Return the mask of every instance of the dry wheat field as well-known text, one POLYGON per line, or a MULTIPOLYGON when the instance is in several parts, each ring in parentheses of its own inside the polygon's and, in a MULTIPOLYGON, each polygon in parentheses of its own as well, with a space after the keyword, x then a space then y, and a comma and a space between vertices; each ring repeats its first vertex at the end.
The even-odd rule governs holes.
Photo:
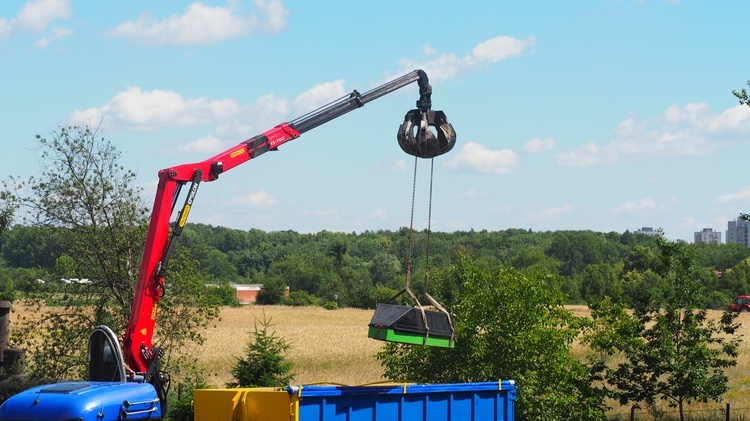
MULTIPOLYGON (((367 337, 368 324, 373 314, 373 310, 346 309, 328 310, 319 307, 251 306, 222 308, 220 319, 210 325, 203 334, 206 340, 202 346, 181 350, 197 356, 210 387, 223 387, 232 380, 231 369, 237 359, 245 356, 247 344, 256 322, 266 319, 271 321, 269 330, 287 341, 291 346, 286 356, 294 365, 294 384, 308 384, 323 383, 357 385, 383 382, 382 369, 375 356, 384 343, 367 337)), ((724 401, 739 409, 745 408, 750 415, 750 313, 742 313, 738 319, 742 326, 738 333, 743 341, 736 366, 727 372, 729 379, 729 391, 725 394, 724 401)), ((587 306, 568 306, 576 315, 586 317, 590 314, 587 306)), ((573 351, 575 355, 584 355, 586 350, 575 344, 573 351)), ((721 311, 711 311, 710 316, 716 320, 721 316, 721 311)), ((11 324, 18 315, 24 309, 16 309, 11 317, 11 324)), ((714 408, 721 404, 709 403, 706 407, 714 408)), ((690 408, 700 408, 704 404, 692 404, 690 408)), ((615 412, 628 410, 620 408, 612 408, 615 412)))
MULTIPOLYGON (((284 338, 292 345, 287 356, 295 365, 295 382, 302 384, 324 382, 348 384, 359 384, 383 381, 381 368, 374 355, 384 343, 367 337, 367 327, 374 310, 343 309, 327 310, 320 307, 250 306, 235 308, 223 308, 221 319, 212 324, 205 333, 206 343, 196 351, 199 359, 211 375, 210 380, 218 386, 232 380, 228 370, 237 358, 244 355, 246 345, 256 320, 261 320, 265 317, 271 320, 270 330, 280 337, 284 338)), ((744 339, 737 366, 728 372, 732 396, 750 398, 750 313, 741 313, 738 320, 742 325, 739 334, 744 339)), ((586 317, 590 314, 587 306, 568 306, 578 316, 586 317)), ((711 318, 719 319, 721 311, 710 311, 711 318)))

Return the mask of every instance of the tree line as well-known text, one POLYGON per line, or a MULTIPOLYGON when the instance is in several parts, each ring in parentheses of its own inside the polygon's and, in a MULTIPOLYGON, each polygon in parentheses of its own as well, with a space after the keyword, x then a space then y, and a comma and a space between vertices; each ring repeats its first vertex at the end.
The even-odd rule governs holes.
MULTIPOLYGON (((425 231, 410 233, 407 228, 349 233, 323 231, 309 234, 287 231, 267 232, 257 229, 245 231, 225 227, 188 223, 180 241, 181 253, 196 262, 196 274, 204 284, 213 287, 210 294, 221 304, 232 304, 233 296, 230 283, 264 284, 260 299, 263 304, 322 305, 330 302, 343 307, 371 308, 403 288, 408 262, 406 256, 411 255, 412 284, 418 292, 425 273, 429 270, 449 266, 460 250, 469 252, 477 263, 489 267, 503 266, 522 271, 543 271, 563 278, 559 288, 565 295, 565 304, 583 304, 614 295, 622 296, 631 307, 649 295, 659 295, 664 282, 656 272, 647 270, 658 256, 655 237, 628 232, 558 231, 535 232, 527 230, 432 232, 429 237, 425 231), (285 287, 290 288, 291 296, 284 298, 285 287)), ((68 245, 67 228, 13 225, 0 238, 0 284, 3 292, 29 293, 51 287, 41 283, 93 277, 89 267, 76 264, 72 256, 77 252, 68 245)), ((698 305, 703 308, 724 309, 738 294, 750 293, 750 248, 737 244, 698 244, 685 244, 694 257, 700 286, 698 305)))

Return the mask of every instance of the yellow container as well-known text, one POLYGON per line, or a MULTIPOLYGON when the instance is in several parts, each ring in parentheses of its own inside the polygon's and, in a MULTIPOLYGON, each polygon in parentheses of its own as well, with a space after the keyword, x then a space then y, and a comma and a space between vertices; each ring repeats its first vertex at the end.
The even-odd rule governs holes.
POLYGON ((290 395, 287 391, 277 388, 236 388, 232 389, 194 389, 194 421, 201 421, 297 421, 298 407, 298 399, 296 394, 290 395))

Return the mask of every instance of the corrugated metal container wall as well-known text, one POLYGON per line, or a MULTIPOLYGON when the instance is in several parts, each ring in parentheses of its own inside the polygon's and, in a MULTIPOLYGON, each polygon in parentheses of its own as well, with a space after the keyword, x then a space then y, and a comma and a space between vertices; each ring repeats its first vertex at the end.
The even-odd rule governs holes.
POLYGON ((326 386, 305 386, 298 392, 299 402, 299 421, 392 421, 396 420, 455 421, 478 421, 482 420, 505 421, 512 421, 514 417, 516 390, 513 381, 494 382, 443 384, 409 384, 403 385, 342 387, 326 386))
POLYGON ((514 421, 516 389, 513 381, 489 382, 444 384, 397 384, 362 386, 305 386, 276 389, 265 388, 245 389, 195 390, 195 421, 255 421, 278 420, 305 421, 514 421))

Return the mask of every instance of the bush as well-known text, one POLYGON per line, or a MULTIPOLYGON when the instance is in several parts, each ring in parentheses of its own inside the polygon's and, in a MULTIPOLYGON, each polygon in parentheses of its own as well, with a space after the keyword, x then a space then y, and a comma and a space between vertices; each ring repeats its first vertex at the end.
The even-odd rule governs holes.
POLYGON ((194 415, 192 406, 193 402, 193 391, 197 389, 205 389, 210 387, 201 376, 197 374, 187 379, 187 383, 180 384, 178 393, 174 393, 170 396, 166 420, 171 421, 194 421, 194 415))
POLYGON ((256 299, 256 303, 262 305, 273 305, 281 303, 285 296, 286 286, 282 280, 277 278, 268 278, 264 283, 260 290, 256 299))
POLYGON ((339 308, 338 304, 334 301, 328 301, 323 304, 323 308, 324 308, 327 310, 336 310, 339 308))
POLYGON ((207 295, 210 303, 214 305, 223 306, 231 306, 235 307, 239 306, 239 301, 235 287, 234 287, 228 283, 223 283, 220 285, 207 288, 207 295))
POLYGON ((314 296, 305 291, 296 291, 290 292, 288 297, 286 297, 282 300, 282 304, 293 306, 318 306, 319 304, 318 299, 314 296))
POLYGON ((275 387, 286 386, 292 381, 294 376, 291 372, 293 364, 285 358, 284 354, 291 346, 282 338, 276 337, 274 332, 269 332, 271 321, 264 316, 262 321, 256 320, 254 328, 247 346, 247 356, 238 360, 232 369, 232 375, 236 381, 228 383, 227 387, 275 387))

